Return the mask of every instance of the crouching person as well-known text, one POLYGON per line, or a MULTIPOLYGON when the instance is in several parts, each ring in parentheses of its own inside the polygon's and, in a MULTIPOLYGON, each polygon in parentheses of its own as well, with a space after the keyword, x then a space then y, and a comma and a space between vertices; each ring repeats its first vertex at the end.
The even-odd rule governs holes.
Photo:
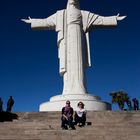
POLYGON ((81 127, 84 126, 85 126, 86 119, 86 115, 87 111, 84 109, 84 105, 83 102, 79 102, 77 106, 77 108, 75 112, 75 124, 76 124, 81 127))
POLYGON ((62 129, 68 129, 68 128, 72 130, 73 128, 74 130, 73 119, 73 109, 70 105, 70 101, 68 101, 70 100, 66 101, 66 103, 65 107, 62 108, 62 115, 61 119, 62 123, 61 125, 62 129))

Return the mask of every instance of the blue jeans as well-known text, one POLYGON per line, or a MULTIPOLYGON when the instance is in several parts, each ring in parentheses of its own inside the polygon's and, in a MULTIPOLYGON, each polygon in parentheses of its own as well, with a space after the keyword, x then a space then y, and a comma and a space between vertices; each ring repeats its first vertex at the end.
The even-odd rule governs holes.
POLYGON ((64 117, 62 115, 61 120, 61 127, 67 129, 67 124, 69 127, 70 128, 74 128, 73 123, 73 118, 72 117, 68 118, 68 120, 64 117))

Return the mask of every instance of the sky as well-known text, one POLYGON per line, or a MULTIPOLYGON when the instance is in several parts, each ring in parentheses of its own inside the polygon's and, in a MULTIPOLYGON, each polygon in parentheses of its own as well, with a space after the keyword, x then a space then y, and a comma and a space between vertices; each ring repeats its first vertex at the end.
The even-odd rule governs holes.
MULTIPOLYGON (((30 17, 35 18, 45 18, 53 14, 58 10, 65 9, 68 0, 11 0, 13 1, 5 0, 1 0, 0 3, 0 96, 4 103, 4 111, 6 108, 6 103, 10 95, 14 97, 15 103, 13 109, 14 112, 37 111, 39 110, 39 105, 43 102, 48 101, 51 97, 62 93, 63 83, 63 78, 59 74, 58 52, 57 47, 57 34, 53 31, 35 31, 31 30, 30 25, 23 22, 19 19, 30 17)), ((93 30, 90 35, 91 59, 92 67, 86 70, 87 88, 89 93, 93 95, 97 95, 101 97, 103 101, 111 102, 110 92, 122 90, 126 91, 131 98, 135 97, 140 100, 140 93, 139 95, 140 87, 140 20, 139 16, 140 10, 140 2, 137 0, 89 0, 80 0, 80 5, 82 10, 86 10, 103 16, 110 16, 119 14, 122 15, 127 15, 126 19, 119 22, 117 27, 109 29, 107 28, 93 30)), ((118 109, 117 105, 113 105, 113 111, 118 109)))

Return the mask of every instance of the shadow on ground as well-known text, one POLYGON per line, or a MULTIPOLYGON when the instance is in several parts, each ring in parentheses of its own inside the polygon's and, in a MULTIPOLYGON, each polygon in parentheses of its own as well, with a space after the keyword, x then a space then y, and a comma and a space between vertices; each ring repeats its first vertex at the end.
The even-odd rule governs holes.
POLYGON ((18 119, 18 115, 14 113, 6 112, 0 112, 0 122, 11 121, 15 120, 13 119, 18 119))

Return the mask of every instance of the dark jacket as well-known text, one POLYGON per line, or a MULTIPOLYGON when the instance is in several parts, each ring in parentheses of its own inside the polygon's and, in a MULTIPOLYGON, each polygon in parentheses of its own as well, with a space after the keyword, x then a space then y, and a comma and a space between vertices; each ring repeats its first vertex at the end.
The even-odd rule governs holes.
POLYGON ((72 107, 68 108, 70 109, 66 111, 65 108, 67 107, 63 107, 62 110, 62 116, 63 114, 68 117, 70 117, 68 116, 73 117, 73 108, 72 107))

